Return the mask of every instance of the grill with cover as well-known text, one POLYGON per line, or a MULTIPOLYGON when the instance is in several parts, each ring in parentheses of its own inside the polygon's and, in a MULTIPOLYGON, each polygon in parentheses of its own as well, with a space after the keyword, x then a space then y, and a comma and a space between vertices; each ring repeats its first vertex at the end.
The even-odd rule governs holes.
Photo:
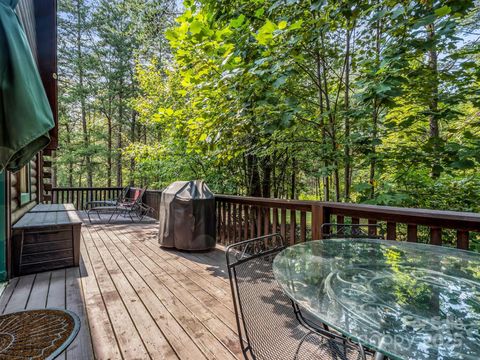
POLYGON ((159 244, 163 247, 176 248, 182 250, 206 250, 214 248, 216 244, 215 233, 215 200, 214 195, 203 181, 178 181, 171 184, 162 192, 160 208, 159 221, 160 226, 159 233, 159 244))

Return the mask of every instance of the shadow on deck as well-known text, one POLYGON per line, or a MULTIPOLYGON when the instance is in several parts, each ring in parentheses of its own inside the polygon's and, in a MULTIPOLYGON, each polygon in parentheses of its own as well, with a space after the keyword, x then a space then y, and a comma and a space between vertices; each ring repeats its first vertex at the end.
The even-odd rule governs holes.
POLYGON ((233 309, 225 264, 224 252, 221 248, 205 253, 192 253, 161 249, 157 241, 158 224, 151 221, 133 224, 123 220, 111 224, 91 223, 84 217, 85 222, 82 230, 81 263, 80 268, 70 268, 18 277, 10 282, 0 299, 0 313, 7 313, 25 309, 35 309, 48 307, 67 308, 77 313, 82 318, 82 328, 80 334, 59 359, 180 359, 241 359, 233 309))

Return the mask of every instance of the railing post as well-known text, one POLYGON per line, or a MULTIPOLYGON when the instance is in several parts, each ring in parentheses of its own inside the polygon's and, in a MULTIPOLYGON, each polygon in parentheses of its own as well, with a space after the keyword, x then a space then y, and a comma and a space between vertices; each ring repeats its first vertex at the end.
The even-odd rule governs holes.
POLYGON ((457 248, 465 250, 468 250, 469 248, 469 232, 464 230, 457 230, 457 248))
POLYGON ((387 240, 396 240, 396 223, 394 222, 387 222, 387 240))
POLYGON ((436 245, 441 246, 442 244, 442 229, 438 227, 431 227, 430 230, 430 242, 432 245, 436 245))
POLYGON ((330 217, 329 213, 326 208, 322 205, 312 205, 312 240, 317 240, 322 238, 321 226, 325 223, 329 223, 330 221, 330 217))
MULTIPOLYGON (((377 232, 377 221, 373 219, 368 219, 368 234, 371 236, 375 237, 378 235, 377 232)), ((381 234, 382 236, 384 235, 382 234, 381 234)))
POLYGON ((407 241, 410 242, 417 242, 418 240, 417 236, 418 238, 417 231, 418 233, 418 228, 416 224, 408 224, 407 227, 407 241))

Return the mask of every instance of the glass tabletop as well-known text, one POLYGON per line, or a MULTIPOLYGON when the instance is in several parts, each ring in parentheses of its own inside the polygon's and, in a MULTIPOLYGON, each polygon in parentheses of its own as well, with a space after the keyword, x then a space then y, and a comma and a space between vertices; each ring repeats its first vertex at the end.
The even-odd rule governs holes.
POLYGON ((351 338, 394 359, 453 359, 480 359, 480 254, 449 248, 422 244, 368 239, 333 239, 308 242, 288 247, 275 257, 273 268, 276 279, 285 292, 296 302, 321 321, 351 338))

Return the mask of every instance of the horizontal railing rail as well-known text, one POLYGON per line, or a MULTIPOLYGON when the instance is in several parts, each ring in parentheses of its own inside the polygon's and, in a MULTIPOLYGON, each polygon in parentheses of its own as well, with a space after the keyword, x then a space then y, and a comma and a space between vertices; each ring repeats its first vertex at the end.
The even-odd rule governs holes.
POLYGON ((54 204, 67 203, 72 203, 77 210, 84 210, 88 203, 94 201, 105 201, 118 199, 122 194, 123 187, 58 187, 56 188, 52 188, 52 198, 51 202, 54 204))
MULTIPOLYGON (((471 249, 474 242, 480 251, 480 214, 468 212, 460 212, 345 203, 291 200, 224 195, 216 195, 216 232, 218 243, 225 245, 254 237, 278 232, 282 234, 289 244, 322 238, 321 225, 327 223, 350 224, 377 224, 384 228, 387 239, 425 242, 430 244, 455 246, 461 249, 471 249)), ((117 200, 122 194, 122 187, 58 187, 52 189, 52 203, 73 203, 78 210, 83 210, 89 201, 117 200)), ((162 190, 147 190, 143 198, 143 202, 154 209, 153 217, 158 219, 162 190)))
POLYGON ((216 195, 217 238, 221 244, 228 244, 252 237, 264 235, 275 232, 281 233, 287 240, 289 244, 305 241, 309 239, 322 239, 321 227, 323 223, 379 224, 385 227, 387 240, 405 240, 413 242, 421 241, 436 245, 454 245, 461 249, 469 249, 471 232, 480 232, 480 214, 467 212, 441 211, 435 210, 345 203, 310 201, 289 200, 221 195, 216 195))

